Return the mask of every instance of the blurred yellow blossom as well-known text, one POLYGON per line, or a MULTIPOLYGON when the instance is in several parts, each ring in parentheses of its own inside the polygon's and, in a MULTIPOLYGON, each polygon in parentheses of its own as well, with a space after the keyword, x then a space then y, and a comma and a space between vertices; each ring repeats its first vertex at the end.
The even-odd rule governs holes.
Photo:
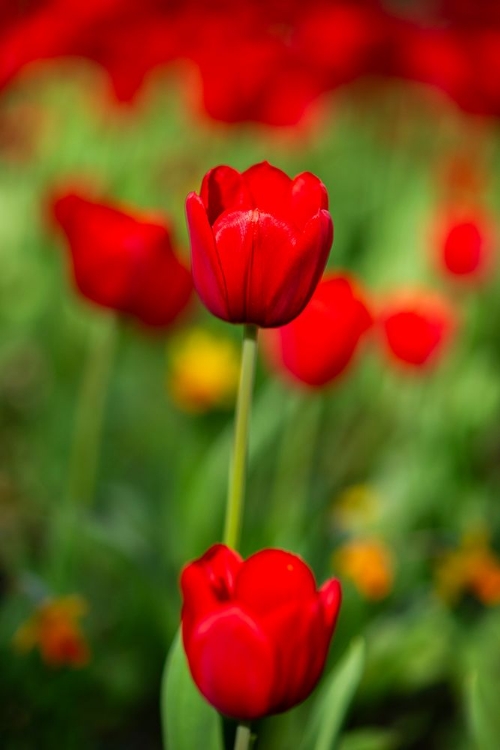
POLYGON ((336 497, 332 510, 332 520, 334 527, 355 532, 365 528, 377 520, 380 512, 380 499, 377 493, 370 485, 364 484, 356 484, 345 489, 336 497))
POLYGON ((464 535, 460 547, 446 553, 442 558, 436 570, 437 591, 442 598, 451 603, 457 601, 462 594, 469 593, 473 595, 483 604, 492 606, 500 603, 500 559, 490 547, 488 532, 481 530, 477 530, 464 535))
POLYGON ((37 647, 44 662, 50 667, 69 666, 77 668, 84 666, 88 663, 90 656, 89 649, 78 622, 87 613, 87 605, 84 599, 76 595, 47 600, 42 603, 30 617, 18 629, 14 635, 13 644, 16 649, 21 652, 27 652, 37 647))
POLYGON ((372 538, 352 540, 340 547, 334 554, 333 563, 341 576, 350 579, 362 595, 369 600, 377 600, 385 598, 390 592, 393 585, 394 575, 392 555, 386 545, 380 540, 372 538))
POLYGON ((179 408, 195 413, 202 413, 218 406, 232 405, 238 386, 240 360, 238 349, 230 339, 223 339, 201 328, 194 328, 172 346, 169 371, 167 378, 167 389, 173 400, 179 408))

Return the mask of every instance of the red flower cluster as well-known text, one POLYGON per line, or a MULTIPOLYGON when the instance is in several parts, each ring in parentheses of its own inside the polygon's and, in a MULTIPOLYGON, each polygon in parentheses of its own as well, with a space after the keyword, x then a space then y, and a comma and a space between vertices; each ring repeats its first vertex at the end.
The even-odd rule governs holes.
POLYGON ((319 284, 310 301, 302 313, 288 325, 267 331, 264 338, 265 348, 271 364, 281 373, 292 376, 296 380, 312 387, 322 387, 334 380, 346 369, 353 358, 363 334, 369 329, 372 323, 372 318, 365 301, 363 292, 353 280, 345 276, 326 275, 319 284))
POLYGON ((300 558, 283 550, 267 549, 256 553, 244 561, 228 547, 219 544, 211 548, 201 558, 184 567, 181 579, 183 597, 182 622, 183 641, 191 673, 196 684, 207 700, 223 714, 241 720, 248 721, 287 710, 307 698, 321 676, 340 607, 341 591, 339 582, 334 579, 327 581, 318 592, 312 572, 300 558))
POLYGON ((230 322, 253 324, 263 327, 284 325, 297 316, 307 304, 325 268, 333 237, 333 227, 328 208, 328 197, 324 184, 311 173, 300 174, 293 180, 280 170, 265 162, 253 166, 241 174, 230 167, 222 166, 212 169, 203 179, 200 194, 190 193, 186 203, 188 224, 191 241, 193 278, 197 291, 207 308, 216 316, 230 322))
POLYGON ((393 16, 381 0, 312 0, 308 3, 253 0, 208 2, 204 0, 105 0, 82 3, 76 0, 34 0, 21 4, 0 0, 0 87, 4 86, 29 64, 42 59, 77 56, 93 61, 108 72, 117 100, 132 100, 150 71, 178 59, 189 60, 198 69, 202 87, 202 98, 206 111, 214 118, 228 122, 257 121, 275 125, 293 125, 300 121, 320 95, 362 75, 388 74, 423 82, 441 89, 467 111, 500 116, 500 16, 493 0, 480 4, 467 0, 438 0, 416 17, 393 16))
POLYGON ((132 215, 107 204, 95 202, 75 193, 68 193, 55 199, 53 206, 53 212, 68 241, 76 285, 83 295, 97 304, 134 317, 149 326, 168 326, 186 308, 192 293, 192 282, 190 273, 172 251, 170 231, 165 222, 154 217, 132 215))

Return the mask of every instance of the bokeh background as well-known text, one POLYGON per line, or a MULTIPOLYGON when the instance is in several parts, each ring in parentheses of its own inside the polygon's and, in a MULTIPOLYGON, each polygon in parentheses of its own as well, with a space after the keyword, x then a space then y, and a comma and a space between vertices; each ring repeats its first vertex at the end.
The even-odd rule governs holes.
MULTIPOLYGON (((492 716, 500 678, 500 297, 497 230, 500 92, 500 14, 496 3, 460 0, 279 3, 79 1, 0 2, 0 745, 7 750, 160 748, 159 688, 165 657, 180 620, 179 569, 221 537, 241 330, 214 319, 196 301, 174 326, 158 331, 93 304, 76 291, 67 244, 50 208, 53 194, 66 184, 80 184, 110 203, 167 216, 178 255, 189 258, 183 203, 211 166, 227 163, 240 170, 265 159, 291 174, 315 172, 327 186, 336 232, 328 268, 356 279, 374 319, 346 369, 324 388, 309 388, 261 357, 256 384, 242 554, 275 544, 303 554, 320 581, 335 574, 342 580, 345 598, 329 661, 333 666, 357 634, 366 638, 367 665, 344 729, 341 750, 463 750, 500 747, 500 729, 492 716), (424 363, 406 364, 387 341, 384 312, 387 301, 410 289, 424 309, 430 294, 445 302, 453 322, 445 334, 437 336, 424 363), (477 262, 458 275, 444 256, 449 217, 474 224, 480 238, 477 262), (478 689, 484 716, 477 721, 478 689)), ((304 736, 313 699, 288 714, 262 722, 258 748, 286 750, 304 736)), ((411 327, 401 333, 406 343, 419 335, 411 327)))

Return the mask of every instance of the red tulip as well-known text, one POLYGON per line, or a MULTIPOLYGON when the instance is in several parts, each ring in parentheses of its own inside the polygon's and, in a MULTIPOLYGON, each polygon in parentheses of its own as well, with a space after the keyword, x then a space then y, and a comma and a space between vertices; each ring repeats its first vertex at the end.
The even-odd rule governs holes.
POLYGON ((441 260, 444 267, 451 275, 464 277, 478 277, 484 271, 490 256, 489 228, 481 217, 465 217, 449 221, 443 228, 441 238, 441 260))
POLYGON ((173 253, 169 228, 164 222, 152 217, 132 215, 110 205, 94 202, 76 194, 69 193, 54 200, 53 209, 56 220, 66 235, 72 260, 74 279, 79 290, 87 298, 98 304, 135 317, 148 326, 167 326, 186 308, 192 292, 192 280, 188 270, 173 253))
POLYGON ((181 579, 183 597, 182 622, 183 641, 191 673, 196 684, 209 703, 227 716, 246 721, 287 710, 307 698, 320 678, 340 607, 341 591, 339 582, 334 579, 327 581, 318 592, 311 570, 299 557, 279 549, 268 549, 257 552, 244 561, 228 547, 219 544, 212 547, 200 558, 184 567, 181 579))
POLYGON ((418 367, 432 364, 441 353, 450 338, 455 325, 455 314, 449 303, 442 298, 429 292, 419 291, 403 292, 385 304, 380 320, 386 344, 390 353, 396 360, 409 366, 418 367))
POLYGON ((346 276, 326 275, 319 284, 307 306, 297 318, 287 325, 273 330, 266 331, 264 339, 264 351, 268 353, 271 363, 282 373, 310 386, 319 387, 326 385, 342 373, 350 363, 358 347, 359 341, 373 322, 364 300, 364 295, 353 280, 346 276))
POLYGON ((188 224, 191 241, 193 277, 196 289, 206 307, 216 316, 233 323, 245 323, 268 327, 283 325, 295 318, 307 304, 324 270, 333 238, 333 224, 329 213, 326 188, 320 180, 310 173, 300 174, 293 180, 280 170, 263 161, 242 173, 227 166, 219 166, 209 171, 203 179, 200 195, 189 193, 186 204, 188 224))

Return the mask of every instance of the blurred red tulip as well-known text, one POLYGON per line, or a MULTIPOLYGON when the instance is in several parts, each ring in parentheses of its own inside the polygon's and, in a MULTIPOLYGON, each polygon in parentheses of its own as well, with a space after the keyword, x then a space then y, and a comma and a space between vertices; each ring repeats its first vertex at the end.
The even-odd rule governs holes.
POLYGON ((209 171, 203 179, 200 195, 190 193, 186 201, 188 225, 191 241, 193 274, 195 286, 205 306, 216 316, 233 323, 246 323, 266 327, 284 325, 298 315, 308 302, 324 270, 333 238, 333 224, 328 210, 328 198, 325 185, 311 173, 300 174, 293 180, 277 168, 264 161, 241 173, 228 166, 219 166, 209 171))
POLYGON ((443 267, 450 275, 478 280, 483 276, 491 258, 491 248, 490 227, 483 217, 477 215, 450 219, 442 228, 440 237, 441 263, 443 267))
POLYGON ((97 304, 137 318, 146 325, 160 327, 169 325, 187 307, 192 291, 192 280, 189 271, 172 250, 170 230, 167 224, 158 218, 124 212, 112 205, 95 202, 75 193, 67 193, 54 200, 53 207, 54 216, 67 238, 72 261, 74 278, 78 288, 83 295, 97 304))
POLYGON ((181 579, 183 597, 182 630, 184 646, 193 679, 206 700, 222 713, 239 720, 247 721, 288 710, 309 696, 321 676, 341 603, 341 589, 337 579, 328 580, 318 591, 312 572, 300 557, 278 549, 265 549, 254 554, 244 561, 228 547, 220 544, 212 547, 200 558, 185 567, 181 579))
POLYGON ((393 359, 401 363, 416 368, 433 364, 446 346, 456 325, 456 316, 449 302, 434 293, 422 290, 403 291, 384 303, 379 319, 387 349, 393 359))
POLYGON ((267 354, 271 364, 281 374, 312 387, 322 387, 334 380, 347 368, 354 356, 361 339, 373 322, 365 300, 365 296, 355 281, 349 277, 327 274, 319 284, 310 301, 301 314, 286 326, 266 331, 264 335, 264 350, 267 354))

